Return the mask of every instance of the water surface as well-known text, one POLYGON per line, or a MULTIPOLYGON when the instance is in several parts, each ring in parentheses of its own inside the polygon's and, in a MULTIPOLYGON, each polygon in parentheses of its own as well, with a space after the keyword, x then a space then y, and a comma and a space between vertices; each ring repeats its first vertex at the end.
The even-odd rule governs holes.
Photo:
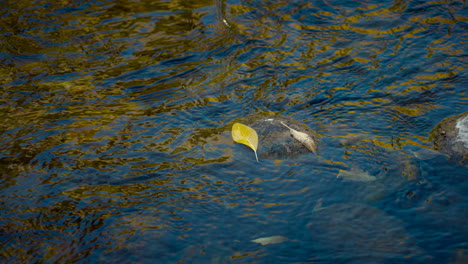
POLYGON ((198 1, 17 1, 0 3, 0 209, 0 259, 6 263, 316 263, 462 263, 468 260, 467 168, 439 154, 423 160, 413 154, 432 149, 428 133, 445 117, 468 111, 467 100, 468 11, 465 1, 198 1), (280 115, 301 121, 322 136, 318 154, 283 160, 264 159, 257 163, 251 150, 231 141, 230 126, 238 117, 280 115), (337 177, 341 171, 357 168, 377 177, 375 181, 363 182, 337 177), (288 238, 279 244, 260 245, 251 240, 274 236, 288 238))

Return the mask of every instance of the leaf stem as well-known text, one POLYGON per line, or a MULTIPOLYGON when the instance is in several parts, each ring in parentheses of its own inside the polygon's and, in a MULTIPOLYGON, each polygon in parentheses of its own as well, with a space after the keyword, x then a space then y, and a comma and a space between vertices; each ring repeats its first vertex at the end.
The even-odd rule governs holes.
POLYGON ((280 123, 289 129, 292 130, 292 128, 291 128, 281 121, 280 123))

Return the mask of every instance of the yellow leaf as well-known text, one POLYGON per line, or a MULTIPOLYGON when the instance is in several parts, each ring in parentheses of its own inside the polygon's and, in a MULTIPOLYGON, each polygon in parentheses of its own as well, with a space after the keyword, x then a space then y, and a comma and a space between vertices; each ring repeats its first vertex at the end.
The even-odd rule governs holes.
POLYGON ((289 129, 292 136, 295 139, 305 146, 305 147, 311 151, 311 152, 316 153, 316 144, 313 138, 311 137, 307 134, 296 130, 291 128, 284 123, 282 122, 280 123, 289 129))
POLYGON ((249 147, 255 152, 256 160, 258 161, 257 151, 258 143, 258 136, 255 130, 248 126, 239 123, 235 123, 232 128, 232 136, 234 141, 248 146, 249 147))

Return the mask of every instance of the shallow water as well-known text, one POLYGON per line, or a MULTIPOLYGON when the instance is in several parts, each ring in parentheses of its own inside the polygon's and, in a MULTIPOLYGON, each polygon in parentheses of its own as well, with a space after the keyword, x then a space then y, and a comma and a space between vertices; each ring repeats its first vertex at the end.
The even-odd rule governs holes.
POLYGON ((468 259, 467 169, 440 154, 422 160, 413 154, 432 148, 428 133, 445 117, 467 111, 468 10, 465 1, 68 1, 17 1, 0 2, 0 151, 0 259, 5 263, 68 263, 72 262, 161 263, 464 263, 468 259), (321 136, 318 155, 308 154, 289 160, 262 159, 258 164, 251 149, 232 142, 229 131, 234 120, 250 115, 282 115, 303 122, 321 136), (376 181, 364 182, 337 177, 341 171, 358 168, 376 177, 376 181), (277 244, 259 245, 251 240, 279 235, 288 239, 277 244))

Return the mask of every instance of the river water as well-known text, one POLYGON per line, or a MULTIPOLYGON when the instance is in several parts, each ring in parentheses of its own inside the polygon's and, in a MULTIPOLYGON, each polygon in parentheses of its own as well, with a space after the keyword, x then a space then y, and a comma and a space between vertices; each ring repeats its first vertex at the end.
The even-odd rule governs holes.
POLYGON ((465 1, 374 1, 302 0, 245 1, 231 0, 197 1, 125 0, 85 1, 75 0, 43 1, 9 0, 0 2, 0 259, 2 263, 466 263, 468 259, 468 168, 432 150, 429 132, 444 118, 467 111, 468 8, 465 1), (286 116, 304 123, 321 136, 318 154, 304 154, 293 159, 256 159, 251 150, 232 141, 230 129, 236 118, 255 116, 286 116), (364 172, 376 178, 371 181, 344 178, 342 171, 364 172))

